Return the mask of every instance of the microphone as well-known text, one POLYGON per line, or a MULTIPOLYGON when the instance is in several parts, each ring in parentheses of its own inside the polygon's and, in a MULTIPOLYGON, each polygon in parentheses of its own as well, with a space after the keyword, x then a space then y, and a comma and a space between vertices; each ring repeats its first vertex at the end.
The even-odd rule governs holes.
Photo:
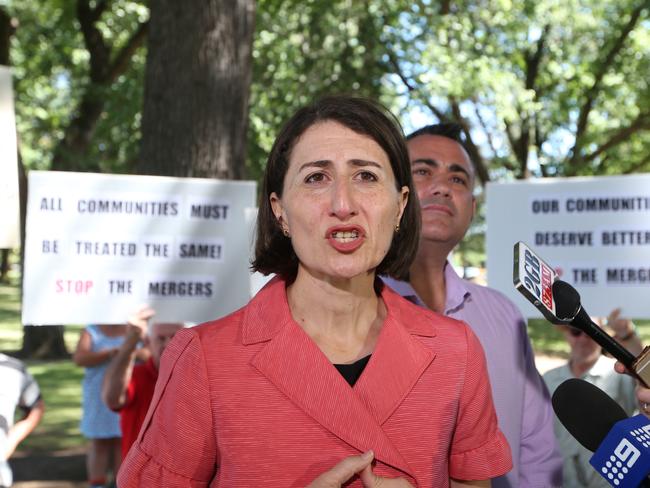
POLYGON ((647 477, 650 472, 650 422, 643 414, 629 418, 623 409, 603 391, 584 380, 573 378, 562 383, 552 395, 552 404, 557 417, 570 434, 587 449, 594 453, 589 462, 599 474, 613 486, 620 488, 637 487, 650 487, 650 481, 647 477), (585 410, 584 405, 590 406, 585 410))
POLYGON ((557 314, 560 319, 568 323, 575 328, 583 331, 615 358, 625 365, 632 372, 635 359, 635 356, 622 346, 601 328, 591 320, 589 315, 581 304, 580 294, 570 284, 558 279, 552 285, 552 290, 553 296, 556 302, 557 314))
POLYGON ((646 387, 650 386, 650 346, 646 347, 637 358, 633 355, 595 323, 591 319, 582 305, 579 293, 569 284, 559 279, 555 271, 541 258, 522 242, 517 242, 514 247, 514 266, 513 281, 516 289, 522 293, 551 323, 571 326, 584 332, 621 363, 646 387))

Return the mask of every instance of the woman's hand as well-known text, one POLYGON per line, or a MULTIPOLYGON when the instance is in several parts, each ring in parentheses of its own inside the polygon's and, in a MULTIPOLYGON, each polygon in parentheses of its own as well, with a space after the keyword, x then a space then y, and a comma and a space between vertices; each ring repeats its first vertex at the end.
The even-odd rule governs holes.
POLYGON ((414 488, 411 484, 403 478, 386 478, 375 475, 372 471, 372 466, 368 465, 361 471, 360 475, 364 488, 414 488))
POLYGON ((402 478, 385 478, 378 476, 373 473, 371 464, 375 454, 371 451, 367 451, 366 453, 354 456, 350 456, 344 459, 328 471, 324 473, 311 483, 307 488, 339 488, 356 474, 359 475, 365 488, 413 488, 412 485, 402 478))
POLYGON ((370 450, 360 455, 352 456, 345 458, 329 470, 324 473, 312 482, 307 488, 339 488, 348 480, 368 467, 369 467, 374 457, 374 453, 370 450))

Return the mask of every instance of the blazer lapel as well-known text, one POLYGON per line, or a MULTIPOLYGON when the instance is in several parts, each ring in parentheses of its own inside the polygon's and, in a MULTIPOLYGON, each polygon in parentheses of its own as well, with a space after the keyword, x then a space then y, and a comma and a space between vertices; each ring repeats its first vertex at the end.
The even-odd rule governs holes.
POLYGON ((411 390, 420 377, 435 357, 434 353, 389 314, 385 322, 375 349, 369 362, 354 388, 357 393, 378 424, 382 425, 390 416, 411 390))
MULTIPOLYGON (((253 358, 250 363, 296 405, 321 425, 345 442, 362 452, 372 448, 377 459, 414 478, 412 470, 382 429, 373 412, 368 410, 367 402, 362 401, 357 392, 353 390, 309 337, 291 317, 286 299, 285 284, 281 282, 281 291, 273 282, 259 293, 266 293, 265 299, 258 294, 251 304, 251 312, 244 318, 243 331, 244 344, 268 341, 253 358)), ((382 390, 375 390, 378 395, 382 390)))
POLYGON ((361 452, 372 448, 377 459, 413 477, 413 472, 400 453, 394 446, 358 396, 308 336, 296 323, 289 324, 255 355, 251 363, 257 369, 295 404, 321 425, 338 437, 361 452))

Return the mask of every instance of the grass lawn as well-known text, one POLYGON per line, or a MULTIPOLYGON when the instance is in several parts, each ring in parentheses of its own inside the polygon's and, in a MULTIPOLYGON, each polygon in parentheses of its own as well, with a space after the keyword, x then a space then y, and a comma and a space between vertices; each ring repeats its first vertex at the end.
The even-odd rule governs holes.
MULTIPOLYGON (((29 451, 46 452, 85 445, 79 430, 79 422, 81 415, 81 382, 83 375, 83 368, 78 367, 70 360, 59 361, 27 361, 30 372, 35 376, 41 388, 46 405, 46 413, 43 420, 35 432, 19 447, 19 451, 29 451)), ((22 328, 20 324, 20 305, 17 285, 8 285, 0 284, 0 352, 20 350, 22 340, 22 328)), ((529 320, 529 332, 535 353, 568 356, 568 347, 557 328, 543 320, 529 320)), ((74 351, 82 326, 67 326, 65 332, 65 339, 69 351, 74 351)), ((646 344, 650 344, 650 321, 636 321, 638 331, 646 344)))
MULTIPOLYGON (((42 421, 37 428, 19 447, 18 451, 52 452, 56 450, 82 446, 86 443, 79 430, 79 422, 81 414, 81 382, 84 370, 69 360, 55 361, 27 361, 28 368, 39 384, 46 407, 46 412, 42 421)), ((20 323, 20 307, 18 289, 15 283, 11 285, 0 284, 0 352, 10 352, 20 350, 22 342, 22 327, 20 323)), ((70 326, 65 329, 65 340, 69 351, 73 351, 82 326, 70 326)))

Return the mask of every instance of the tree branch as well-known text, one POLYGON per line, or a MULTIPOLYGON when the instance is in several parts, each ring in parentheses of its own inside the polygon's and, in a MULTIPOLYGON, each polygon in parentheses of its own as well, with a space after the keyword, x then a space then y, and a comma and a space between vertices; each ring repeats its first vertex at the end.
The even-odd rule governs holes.
POLYGON ((495 157, 497 152, 491 132, 488 128, 482 116, 481 116, 477 101, 474 99, 472 102, 475 115, 483 131, 486 135, 489 147, 495 157))
POLYGON ((639 172, 644 169, 647 165, 649 170, 650 168, 650 154, 648 154, 644 159, 640 161, 636 164, 628 168, 624 171, 623 170, 623 174, 630 174, 639 172))
POLYGON ((140 24, 138 28, 133 34, 114 58, 112 64, 107 68, 106 80, 110 82, 114 81, 122 74, 126 71, 133 56, 137 49, 142 46, 146 38, 148 30, 148 21, 140 24))
POLYGON ((449 117, 440 110, 431 104, 427 97, 422 95, 419 87, 420 83, 416 80, 415 81, 419 86, 415 86, 406 76, 403 72, 393 51, 388 46, 386 50, 389 59, 389 63, 393 68, 396 74, 410 93, 415 94, 420 101, 427 106, 428 109, 442 122, 448 122, 450 121, 449 117))
POLYGON ((526 89, 535 89, 536 83, 535 83, 538 75, 545 48, 545 44, 550 30, 550 25, 546 24, 543 29, 541 35, 537 42, 537 47, 534 53, 532 55, 529 50, 525 55, 526 63, 526 79, 525 83, 526 89))
POLYGON ((594 82, 585 95, 585 100, 580 110, 577 123, 574 146, 571 150, 571 155, 569 164, 573 165, 577 162, 583 143, 585 133, 587 128, 588 118, 600 90, 601 83, 604 76, 611 67, 613 62, 621 50, 630 33, 636 25, 646 4, 643 0, 632 12, 628 21, 623 27, 619 35, 615 40, 594 74, 594 82))
POLYGON ((97 5, 95 9, 91 9, 88 0, 78 0, 77 5, 77 18, 79 22, 83 36, 85 45, 90 55, 90 77, 93 82, 102 83, 105 81, 105 74, 110 58, 110 49, 107 45, 101 33, 95 24, 103 12, 107 5, 107 1, 100 1, 97 5))
POLYGON ((629 126, 621 128, 612 135, 607 141, 602 144, 591 153, 586 156, 582 159, 586 162, 591 161, 604 152, 627 140, 631 135, 639 131, 650 129, 650 113, 640 113, 637 117, 629 126))
POLYGON ((456 122, 462 126, 466 139, 466 143, 465 145, 469 156, 474 166, 482 186, 485 186, 486 183, 490 181, 489 173, 486 166, 485 161, 480 152, 478 147, 474 142, 471 136, 469 125, 462 116, 458 102, 452 98, 450 101, 450 106, 456 122))

